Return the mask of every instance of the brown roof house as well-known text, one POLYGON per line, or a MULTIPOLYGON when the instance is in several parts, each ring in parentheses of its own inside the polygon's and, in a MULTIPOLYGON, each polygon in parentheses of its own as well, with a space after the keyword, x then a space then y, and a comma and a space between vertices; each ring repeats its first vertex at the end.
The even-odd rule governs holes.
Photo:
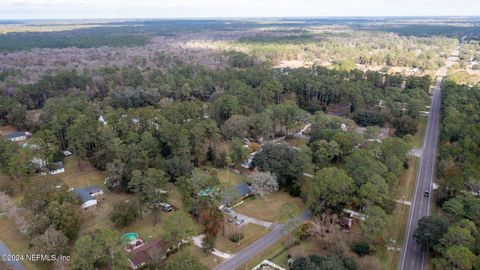
POLYGON ((181 242, 175 246, 168 248, 166 243, 162 239, 158 239, 146 243, 134 249, 130 252, 129 259, 130 267, 135 270, 140 268, 145 265, 149 263, 149 261, 160 261, 164 259, 179 247, 183 243, 181 242))

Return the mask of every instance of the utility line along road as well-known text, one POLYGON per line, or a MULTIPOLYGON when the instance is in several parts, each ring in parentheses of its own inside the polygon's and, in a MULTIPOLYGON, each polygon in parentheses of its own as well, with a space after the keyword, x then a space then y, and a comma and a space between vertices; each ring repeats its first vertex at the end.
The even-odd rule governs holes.
MULTIPOLYGON (((423 150, 423 154, 420 158, 420 166, 417 174, 416 185, 414 193, 404 240, 404 245, 402 249, 399 266, 399 270, 423 270, 426 262, 425 253, 412 237, 419 221, 423 216, 428 216, 430 211, 431 197, 423 194, 427 191, 430 195, 435 174, 436 158, 437 145, 439 134, 439 127, 441 100, 441 89, 443 78, 445 77, 447 68, 455 61, 451 56, 447 61, 446 67, 444 67, 438 71, 433 93, 427 128, 424 141, 423 150)), ((458 55, 458 49, 452 55, 458 55)))

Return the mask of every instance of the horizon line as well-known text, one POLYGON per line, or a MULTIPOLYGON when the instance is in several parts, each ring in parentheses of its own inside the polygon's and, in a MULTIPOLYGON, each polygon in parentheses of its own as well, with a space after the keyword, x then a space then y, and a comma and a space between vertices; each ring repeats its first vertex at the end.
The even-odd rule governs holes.
POLYGON ((370 15, 347 15, 343 16, 339 15, 337 16, 235 16, 219 17, 209 16, 191 17, 187 16, 183 17, 82 17, 60 18, 61 17, 50 18, 0 18, 0 21, 24 21, 31 20, 29 21, 52 20, 237 20, 260 19, 306 19, 310 20, 315 19, 364 19, 373 18, 377 19, 386 18, 412 19, 433 18, 480 18, 480 15, 370 15))

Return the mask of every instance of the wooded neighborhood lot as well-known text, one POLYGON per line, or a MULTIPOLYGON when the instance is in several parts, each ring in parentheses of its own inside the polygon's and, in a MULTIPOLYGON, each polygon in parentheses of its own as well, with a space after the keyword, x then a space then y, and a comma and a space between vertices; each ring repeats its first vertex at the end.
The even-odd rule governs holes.
POLYGON ((274 223, 282 223, 288 220, 288 217, 282 217, 282 209, 286 203, 292 203, 295 207, 295 213, 298 214, 306 208, 301 199, 297 197, 293 197, 286 192, 276 192, 274 193, 268 194, 263 197, 255 196, 250 197, 245 199, 243 203, 234 208, 235 211, 244 215, 266 221, 274 223))

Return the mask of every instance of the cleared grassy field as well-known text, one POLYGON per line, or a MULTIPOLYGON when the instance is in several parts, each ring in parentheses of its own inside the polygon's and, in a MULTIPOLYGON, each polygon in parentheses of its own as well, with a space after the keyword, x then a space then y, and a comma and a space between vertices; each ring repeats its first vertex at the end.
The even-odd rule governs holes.
POLYGON ((221 232, 217 237, 216 248, 223 252, 231 253, 235 253, 245 248, 260 238, 264 235, 269 232, 269 229, 259 225, 253 224, 246 224, 239 229, 238 232, 243 233, 244 237, 242 240, 237 243, 232 242, 229 238, 229 233, 222 237, 221 232))
MULTIPOLYGON (((0 216, 0 238, 7 246, 13 254, 31 254, 31 251, 29 249, 29 240, 21 234, 16 228, 16 224, 11 220, 5 216, 0 216)), ((29 270, 43 270, 50 269, 51 266, 44 264, 35 263, 27 261, 21 261, 22 265, 29 270)))
POLYGON ((104 178, 103 174, 98 170, 91 165, 90 162, 82 160, 81 159, 79 168, 76 157, 66 157, 64 161, 65 169, 65 173, 49 176, 53 181, 57 180, 62 182, 69 187, 74 188, 78 188, 93 185, 103 186, 104 178))
POLYGON ((247 180, 245 176, 237 173, 230 170, 224 169, 217 169, 220 182, 223 188, 227 188, 231 187, 236 184, 246 182, 246 180, 247 180))
POLYGON ((285 192, 276 192, 263 196, 265 197, 253 196, 248 198, 239 206, 235 207, 235 211, 242 214, 262 220, 271 222, 276 223, 282 223, 289 219, 282 216, 282 209, 285 203, 290 202, 296 206, 295 210, 296 214, 300 214, 302 210, 306 209, 306 207, 300 198, 291 196, 285 192))
POLYGON ((205 253, 203 250, 196 246, 192 244, 188 244, 190 245, 185 247, 190 251, 190 253, 198 258, 202 264, 206 266, 210 269, 212 269, 223 261, 223 259, 215 256, 214 255, 205 253))
POLYGON ((115 204, 121 201, 123 201, 134 198, 132 196, 124 194, 106 193, 107 194, 97 197, 98 202, 97 206, 86 209, 81 209, 82 217, 82 226, 81 224, 80 234, 91 232, 97 230, 101 230, 114 227, 113 223, 110 221, 109 216, 115 204))

